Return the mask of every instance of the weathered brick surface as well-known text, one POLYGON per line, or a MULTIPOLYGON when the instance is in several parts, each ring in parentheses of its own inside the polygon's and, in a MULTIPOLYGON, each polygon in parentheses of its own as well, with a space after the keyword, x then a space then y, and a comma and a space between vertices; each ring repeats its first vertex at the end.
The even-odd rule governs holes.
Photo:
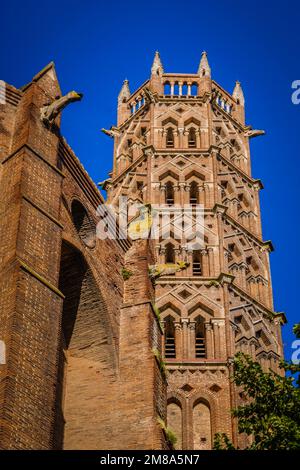
POLYGON ((241 399, 230 380, 230 360, 236 351, 242 350, 258 360, 266 370, 271 368, 277 371, 282 349, 280 326, 281 316, 274 313, 269 264, 270 243, 262 240, 258 190, 263 186, 251 174, 248 132, 244 119, 244 106, 239 84, 231 96, 212 80, 206 66, 204 74, 165 74, 157 54, 150 79, 132 96, 125 82, 118 103, 118 128, 115 133, 114 169, 107 185, 108 201, 115 204, 119 195, 126 195, 133 201, 158 204, 165 203, 168 185, 174 185, 170 204, 190 204, 191 198, 204 205, 205 245, 199 255, 201 273, 193 271, 193 252, 184 240, 171 239, 155 241, 101 240, 96 237, 97 207, 105 201, 60 133, 60 116, 50 126, 43 124, 40 113, 42 107, 61 95, 53 64, 49 65, 26 86, 18 90, 8 84, 6 91, 7 103, 0 107, 0 338, 6 345, 6 363, 0 365, 0 447, 4 449, 170 449, 165 433, 158 424, 158 417, 173 427, 178 438, 176 449, 210 449, 215 432, 225 432, 243 447, 245 438, 237 439, 237 430, 230 411, 241 399), (154 290, 148 274, 149 264, 166 262, 171 241, 174 261, 187 261, 189 265, 186 270, 158 279, 154 290), (158 355, 169 337, 175 344, 174 356, 166 358, 168 373, 166 381, 158 355), (187 87, 187 94, 174 95, 174 84, 187 87), (153 306, 155 301, 161 312, 164 336, 153 306), (195 355, 200 339, 205 345, 205 355, 195 355), (121 274, 123 266, 132 274, 125 282, 121 274), (190 94, 192 83, 198 87, 196 96, 190 94), (164 93, 165 84, 171 85, 170 95, 164 93))
MULTIPOLYGON (((151 250, 143 249, 142 261, 134 267, 136 280, 131 293, 128 286, 124 301, 121 270, 125 262, 124 256, 130 245, 129 241, 99 240, 94 236, 97 222, 96 209, 104 200, 76 157, 59 133, 59 118, 50 129, 43 125, 40 119, 40 108, 61 93, 52 65, 42 71, 23 91, 16 91, 14 103, 1 106, 2 122, 0 146, 2 163, 0 174, 0 338, 6 345, 6 363, 0 365, 0 446, 4 449, 46 449, 59 448, 70 449, 159 448, 167 446, 165 437, 157 422, 158 414, 166 419, 166 386, 152 351, 153 347, 161 348, 161 331, 151 306, 153 295, 148 275, 148 267, 151 250), (139 368, 131 367, 135 361, 139 368), (137 317, 136 325, 131 317, 137 317), (144 303, 136 302, 139 297, 144 303)), ((136 249, 126 262, 135 265, 136 249)))

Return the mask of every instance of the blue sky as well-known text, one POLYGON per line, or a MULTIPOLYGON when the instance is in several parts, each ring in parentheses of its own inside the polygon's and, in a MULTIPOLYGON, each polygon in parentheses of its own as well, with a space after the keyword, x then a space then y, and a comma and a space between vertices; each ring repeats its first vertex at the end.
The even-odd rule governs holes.
POLYGON ((18 87, 26 83, 50 61, 54 60, 63 93, 73 89, 84 92, 84 99, 64 111, 62 131, 95 182, 105 179, 112 166, 112 141, 99 131, 116 123, 116 99, 123 80, 128 77, 132 91, 148 78, 155 49, 160 51, 165 70, 169 72, 196 72, 202 49, 207 51, 213 78, 231 93, 236 79, 241 80, 246 100, 246 123, 266 130, 266 136, 255 138, 251 144, 253 177, 262 179, 265 187, 261 194, 264 239, 273 241, 276 250, 271 256, 273 284, 276 311, 286 311, 289 323, 283 330, 286 356, 290 358, 292 337, 291 330, 293 323, 300 320, 298 311, 299 223, 298 209, 299 199, 299 141, 300 107, 291 103, 291 82, 300 78, 299 41, 299 4, 288 0, 284 4, 267 1, 253 1, 249 4, 238 1, 223 0, 187 2, 177 1, 103 1, 53 0, 49 2, 34 1, 20 2, 12 0, 1 5, 1 53, 0 78, 18 87))

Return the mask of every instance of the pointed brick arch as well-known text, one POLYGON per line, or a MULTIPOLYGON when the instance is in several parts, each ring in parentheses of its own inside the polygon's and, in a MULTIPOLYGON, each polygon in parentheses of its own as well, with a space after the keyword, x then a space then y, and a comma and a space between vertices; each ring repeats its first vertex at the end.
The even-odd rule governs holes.
MULTIPOLYGON (((195 433, 200 432, 194 427, 198 424, 195 421, 194 411, 198 404, 202 404, 206 406, 209 410, 209 414, 210 420, 208 427, 205 434, 210 433, 210 448, 211 448, 214 436, 218 425, 217 420, 217 414, 218 410, 217 406, 217 402, 212 392, 208 390, 195 390, 189 397, 189 411, 192 418, 192 428, 193 432, 191 438, 192 442, 190 444, 193 449, 195 448, 195 433)), ((198 449, 201 448, 199 445, 198 449)))
POLYGON ((91 269, 82 253, 73 246, 63 241, 62 247, 59 289, 65 296, 63 305, 62 320, 62 330, 59 354, 60 358, 56 396, 55 446, 58 448, 71 449, 84 447, 87 436, 96 432, 101 426, 101 418, 97 419, 92 423, 89 417, 93 407, 99 407, 104 397, 105 384, 110 376, 116 371, 116 352, 113 340, 107 305, 91 269), (93 391, 96 387, 99 393, 95 396, 93 391))

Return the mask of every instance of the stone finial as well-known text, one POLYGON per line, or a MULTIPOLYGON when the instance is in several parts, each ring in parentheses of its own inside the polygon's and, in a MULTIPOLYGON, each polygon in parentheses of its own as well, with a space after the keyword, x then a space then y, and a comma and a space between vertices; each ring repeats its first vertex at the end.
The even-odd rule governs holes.
POLYGON ((202 54, 198 70, 198 75, 200 75, 202 77, 211 77, 211 69, 208 62, 207 55, 205 51, 203 51, 202 54))
POLYGON ((151 70, 151 75, 155 75, 156 74, 160 75, 160 74, 164 73, 164 71, 163 66, 161 61, 159 52, 157 51, 156 50, 151 70))
POLYGON ((232 95, 233 97, 237 102, 239 104, 242 106, 243 106, 245 105, 245 101, 243 91, 241 85, 239 81, 236 81, 236 82, 232 95))
POLYGON ((129 86, 129 82, 126 78, 123 83, 122 87, 118 96, 118 103, 123 102, 128 100, 131 94, 130 91, 129 86))

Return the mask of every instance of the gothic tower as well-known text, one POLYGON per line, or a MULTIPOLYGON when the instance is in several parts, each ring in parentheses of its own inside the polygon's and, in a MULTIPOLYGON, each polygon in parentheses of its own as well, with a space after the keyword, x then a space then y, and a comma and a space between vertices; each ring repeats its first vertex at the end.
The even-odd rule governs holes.
POLYGON ((232 358, 237 351, 247 352, 265 368, 279 371, 278 364, 282 356, 281 323, 284 319, 284 314, 274 312, 269 261, 272 243, 262 239, 259 192, 263 187, 261 181, 252 177, 251 169, 249 139, 264 133, 245 124, 245 102, 241 84, 237 81, 232 94, 226 91, 212 79, 207 56, 203 51, 197 74, 165 73, 158 51, 156 52, 149 79, 131 94, 127 79, 123 84, 118 100, 117 126, 105 132, 114 138, 114 161, 112 173, 103 186, 107 191, 108 202, 117 207, 119 196, 126 196, 130 204, 137 202, 163 206, 170 209, 187 205, 191 208, 191 219, 194 224, 193 207, 203 206, 204 226, 204 238, 201 247, 175 235, 175 214, 172 219, 169 237, 165 237, 162 229, 155 243, 156 264, 186 263, 186 268, 157 278, 155 284, 155 300, 160 312, 164 333, 164 354, 168 372, 168 425, 177 433, 177 449, 210 449, 215 432, 226 432, 236 444, 243 446, 243 441, 237 434, 236 424, 231 416, 231 411, 242 399, 230 379, 232 358))

